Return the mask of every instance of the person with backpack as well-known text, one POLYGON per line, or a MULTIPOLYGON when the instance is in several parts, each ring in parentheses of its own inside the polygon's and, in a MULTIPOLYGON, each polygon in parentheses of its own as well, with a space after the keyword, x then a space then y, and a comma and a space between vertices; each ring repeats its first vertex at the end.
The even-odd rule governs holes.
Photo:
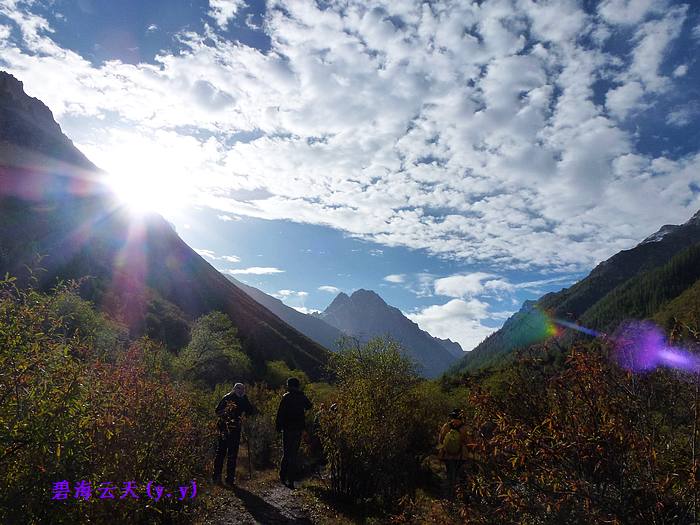
POLYGON ((279 473, 281 483, 294 490, 294 483, 297 473, 297 458, 305 423, 305 411, 312 407, 311 402, 301 390, 299 380, 291 376, 287 381, 287 391, 281 399, 276 418, 276 430, 283 433, 283 456, 279 473))
POLYGON ((448 485, 450 497, 453 497, 459 474, 468 456, 467 444, 468 430, 464 422, 464 418, 461 410, 456 408, 449 415, 450 420, 443 425, 440 431, 438 439, 439 454, 439 458, 444 461, 446 468, 448 485))
POLYGON ((219 419, 217 427, 219 431, 214 466, 213 482, 220 485, 224 460, 227 456, 226 483, 234 487, 237 458, 241 438, 242 420, 242 414, 255 415, 257 411, 245 394, 245 386, 241 383, 236 383, 231 391, 222 398, 214 410, 219 419))

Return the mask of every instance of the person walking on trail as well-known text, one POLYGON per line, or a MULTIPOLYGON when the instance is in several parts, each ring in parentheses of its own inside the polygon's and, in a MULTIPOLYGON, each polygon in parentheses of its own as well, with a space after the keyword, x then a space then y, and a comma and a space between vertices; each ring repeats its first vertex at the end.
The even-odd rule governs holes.
POLYGON ((245 394, 245 386, 241 383, 236 383, 231 391, 222 398, 215 409, 215 413, 219 417, 218 426, 219 433, 214 464, 213 483, 222 484, 221 478, 224 460, 227 456, 226 483, 232 486, 235 484, 235 477, 237 458, 241 437, 241 431, 242 425, 241 418, 243 414, 254 415, 257 411, 245 394))
POLYGON ((286 486, 293 489, 297 471, 297 458, 305 421, 305 411, 312 407, 312 403, 300 389, 300 383, 297 378, 292 377, 287 380, 287 391, 282 398, 276 415, 276 430, 283 433, 283 455, 280 470, 280 481, 286 486))
POLYGON ((449 421, 444 424, 441 429, 438 437, 439 453, 439 458, 444 461, 446 468, 449 493, 450 498, 454 497, 457 481, 461 470, 468 456, 468 450, 467 441, 468 435, 463 415, 460 409, 454 409, 449 415, 449 421))

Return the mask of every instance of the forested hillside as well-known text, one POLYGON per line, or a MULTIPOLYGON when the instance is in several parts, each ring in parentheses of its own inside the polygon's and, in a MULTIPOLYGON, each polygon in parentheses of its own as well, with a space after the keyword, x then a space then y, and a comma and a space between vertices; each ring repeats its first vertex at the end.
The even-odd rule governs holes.
MULTIPOLYGON (((579 323, 590 328, 611 332, 622 320, 652 317, 659 308, 694 284, 700 274, 697 270, 697 244, 700 240, 700 214, 696 214, 681 226, 667 225, 632 249, 620 252, 600 264, 585 278, 566 289, 545 295, 536 301, 529 301, 497 331, 488 337, 451 369, 454 372, 473 370, 495 365, 504 358, 508 358, 514 351, 524 349, 537 340, 530 340, 527 335, 544 329, 542 312, 551 317, 579 323)), ((565 339, 571 343, 571 335, 565 339)))

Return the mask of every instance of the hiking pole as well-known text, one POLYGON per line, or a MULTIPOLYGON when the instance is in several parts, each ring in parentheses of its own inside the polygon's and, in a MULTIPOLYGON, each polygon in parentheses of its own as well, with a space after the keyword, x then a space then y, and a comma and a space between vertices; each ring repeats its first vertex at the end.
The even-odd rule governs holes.
POLYGON ((249 470, 249 480, 252 480, 252 460, 251 456, 250 437, 250 426, 248 422, 246 420, 246 439, 249 470))

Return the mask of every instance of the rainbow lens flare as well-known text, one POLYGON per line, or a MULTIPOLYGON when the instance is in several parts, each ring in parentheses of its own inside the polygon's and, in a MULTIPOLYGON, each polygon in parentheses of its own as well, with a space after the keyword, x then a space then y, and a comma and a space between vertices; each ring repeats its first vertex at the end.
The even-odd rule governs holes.
MULTIPOLYGON (((663 331, 651 321, 627 321, 621 325, 610 339, 614 345, 616 359, 619 365, 628 370, 639 373, 649 372, 661 366, 687 372, 700 373, 700 356, 695 354, 684 348, 669 344, 663 331)), ((570 329, 594 337, 605 337, 605 334, 569 321, 555 318, 535 306, 520 314, 522 322, 518 328, 510 332, 510 343, 524 346, 553 337, 562 335, 564 329, 570 329)))
POLYGON ((629 321, 620 326, 614 337, 617 361, 623 368, 635 372, 647 372, 662 366, 693 373, 700 372, 700 358, 686 349, 669 344, 662 330, 654 324, 648 321, 629 321))
POLYGON ((551 337, 560 335, 560 331, 549 315, 536 306, 534 306, 526 310, 519 312, 516 316, 517 321, 510 326, 504 326, 504 336, 508 345, 512 347, 520 347, 527 346, 542 341, 551 337))

